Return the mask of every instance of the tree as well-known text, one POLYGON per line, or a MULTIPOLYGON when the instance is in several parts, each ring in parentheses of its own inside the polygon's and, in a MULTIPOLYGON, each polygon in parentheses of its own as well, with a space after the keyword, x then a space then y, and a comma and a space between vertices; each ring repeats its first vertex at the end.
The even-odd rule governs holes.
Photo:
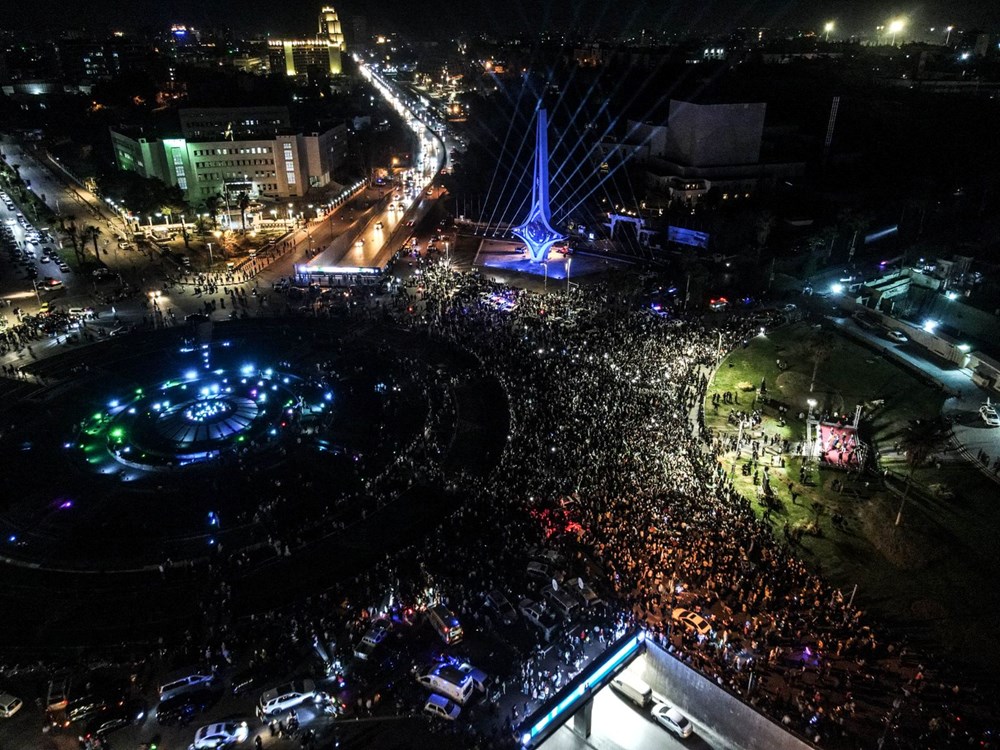
POLYGON ((919 419, 911 420, 900 441, 909 469, 903 494, 895 522, 896 527, 901 524, 902 514, 912 483, 912 479, 915 469, 924 464, 929 458, 949 441, 951 436, 951 427, 940 417, 929 419, 919 419))
POLYGON ((218 223, 217 218, 224 200, 221 195, 215 194, 206 199, 205 204, 211 219, 213 229, 218 227, 218 223))
POLYGON ((246 233, 246 211, 250 204, 250 199, 247 192, 245 191, 239 193, 238 204, 241 214, 241 223, 243 232, 246 233))

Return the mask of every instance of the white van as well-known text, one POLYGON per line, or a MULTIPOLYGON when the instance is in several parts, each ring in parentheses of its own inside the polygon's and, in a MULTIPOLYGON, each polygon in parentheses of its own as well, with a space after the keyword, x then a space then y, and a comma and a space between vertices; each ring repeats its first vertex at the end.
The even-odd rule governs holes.
POLYGON ((627 672, 623 672, 613 679, 611 683, 611 687, 638 706, 644 708, 652 702, 652 692, 650 686, 642 680, 632 675, 627 672))
POLYGON ((471 697, 475 688, 475 683, 471 675, 467 674, 451 664, 439 664, 427 673, 417 675, 417 681, 432 692, 441 694, 460 705, 464 705, 471 697))

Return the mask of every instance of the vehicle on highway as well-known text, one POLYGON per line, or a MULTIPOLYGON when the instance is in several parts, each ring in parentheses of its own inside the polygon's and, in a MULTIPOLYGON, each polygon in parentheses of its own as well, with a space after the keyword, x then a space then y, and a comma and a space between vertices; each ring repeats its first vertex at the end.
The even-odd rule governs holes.
POLYGON ((644 708, 652 702, 652 691, 649 685, 644 681, 628 672, 624 672, 613 678, 610 684, 612 689, 641 708, 644 708))
POLYGON ((453 721, 459 717, 462 708, 450 700, 440 695, 432 694, 425 703, 424 709, 424 713, 438 718, 453 721))
POLYGON ((510 602, 504 594, 496 589, 487 594, 485 601, 486 605, 492 609, 498 616, 504 624, 512 624, 517 618, 517 613, 510 602))
POLYGON ((677 608, 672 611, 672 619, 683 625, 689 629, 694 631, 700 636, 706 636, 711 632, 712 628, 709 622, 703 617, 689 610, 681 608, 677 608))
POLYGON ((377 230, 381 231, 383 228, 383 223, 381 220, 375 223, 375 230, 377 230))
POLYGON ((248 724, 244 722, 229 722, 212 724, 201 727, 196 733, 189 750, 215 750, 244 742, 248 739, 250 732, 248 724))
POLYGON ((683 739, 689 737, 693 731, 693 726, 689 719, 681 713, 678 709, 665 704, 658 704, 652 709, 651 714, 654 720, 660 725, 683 739))
POLYGON ((355 247, 359 249, 362 249, 364 245, 365 241, 362 237, 355 242, 355 247))
POLYGON ((217 703, 221 696, 221 691, 207 688, 202 688, 189 692, 181 693, 165 700, 161 701, 157 709, 157 722, 161 725, 186 725, 192 721, 194 717, 206 711, 217 703))
POLYGON ((901 331, 896 329, 887 331, 886 337, 893 341, 897 343, 905 343, 908 341, 908 337, 901 331))
POLYGON ((368 659, 375 650, 388 636, 391 630, 391 621, 387 619, 379 619, 369 628, 356 648, 354 653, 357 658, 364 660, 368 659))
POLYGON ((16 714, 23 706, 23 701, 16 697, 7 693, 0 693, 0 718, 10 718, 16 714))
POLYGON ((301 704, 314 699, 316 695, 315 685, 312 680, 306 679, 296 681, 265 691, 260 697, 257 709, 258 715, 262 717, 273 717, 290 710, 301 704))
POLYGON ((995 408, 988 399, 987 402, 980 407, 979 412, 980 416, 987 426, 992 427, 1000 427, 1000 416, 995 408))

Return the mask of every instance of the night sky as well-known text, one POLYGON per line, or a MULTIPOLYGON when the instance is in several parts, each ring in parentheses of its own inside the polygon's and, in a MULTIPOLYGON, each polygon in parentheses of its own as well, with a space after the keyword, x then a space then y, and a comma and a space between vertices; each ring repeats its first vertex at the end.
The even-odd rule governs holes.
MULTIPOLYGON (((875 25, 897 15, 909 17, 913 35, 926 34, 927 27, 953 24, 959 27, 996 29, 1000 24, 1000 3, 995 0, 936 0, 908 5, 873 3, 869 0, 749 0, 688 0, 679 3, 668 0, 460 0, 337 0, 333 4, 343 18, 361 14, 367 18, 369 31, 412 29, 420 34, 448 35, 463 31, 540 29, 609 32, 646 27, 685 31, 726 31, 736 26, 801 27, 821 28, 824 21, 836 18, 840 34, 871 32, 875 25)), ((1 27, 73 26, 115 24, 140 27, 185 23, 200 27, 226 27, 279 34, 305 34, 316 31, 316 16, 323 0, 93 0, 42 0, 18 5, 17 13, 4 13, 0 20, 1 27)))

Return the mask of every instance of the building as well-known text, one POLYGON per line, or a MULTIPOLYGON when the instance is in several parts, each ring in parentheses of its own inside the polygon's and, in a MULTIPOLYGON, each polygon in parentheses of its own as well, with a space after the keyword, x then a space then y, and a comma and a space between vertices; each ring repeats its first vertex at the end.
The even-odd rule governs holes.
POLYGON ((339 75, 342 71, 341 50, 328 39, 318 38, 302 40, 268 40, 270 67, 272 73, 280 73, 303 80, 307 79, 311 71, 329 75, 339 75))
POLYGON ((625 137, 619 141, 608 140, 600 145, 606 159, 631 159, 647 165, 647 179, 650 187, 685 201, 696 201, 714 187, 724 199, 749 196, 762 184, 773 184, 777 179, 803 174, 804 162, 762 162, 761 156, 766 110, 766 103, 697 103, 671 99, 666 124, 629 121, 625 137))
POLYGON ((346 51, 345 41, 339 18, 336 11, 331 6, 324 6, 321 10, 319 18, 319 37, 326 39, 341 52, 346 51))
POLYGON ((291 126, 287 109, 280 107, 222 108, 181 110, 181 137, 147 138, 141 135, 112 130, 111 137, 117 163, 120 168, 179 187, 189 202, 198 205, 212 195, 248 192, 252 198, 279 199, 305 195, 310 188, 322 187, 330 182, 335 171, 344 165, 347 153, 347 128, 343 123, 318 132, 298 133, 291 126))
POLYGON ((317 38, 303 39, 269 40, 270 69, 272 73, 283 73, 290 77, 306 79, 311 72, 327 75, 339 75, 342 71, 342 53, 346 51, 346 47, 341 23, 335 9, 326 5, 320 11, 318 25, 318 34, 317 38))

